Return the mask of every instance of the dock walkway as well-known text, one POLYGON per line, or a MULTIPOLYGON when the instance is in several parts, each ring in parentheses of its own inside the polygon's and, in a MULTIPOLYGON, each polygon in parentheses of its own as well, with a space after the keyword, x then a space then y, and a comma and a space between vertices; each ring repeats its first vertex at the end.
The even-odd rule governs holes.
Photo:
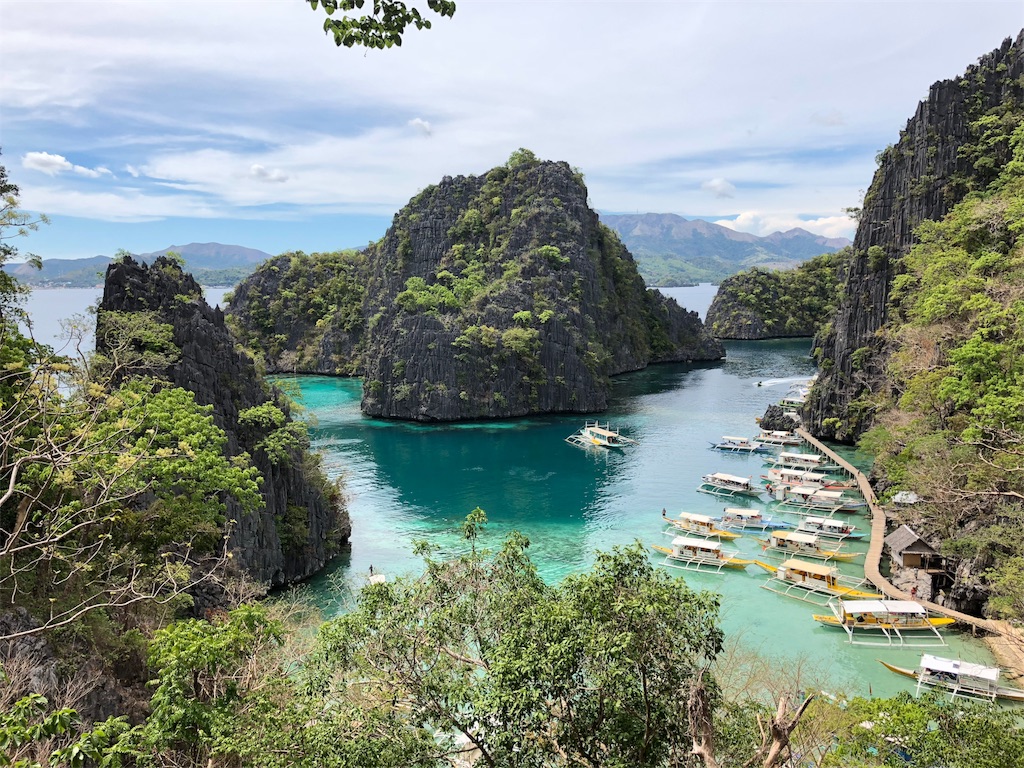
POLYGON ((886 514, 879 505, 866 476, 855 467, 830 449, 803 429, 799 428, 795 431, 809 444, 834 461, 854 478, 871 511, 871 539, 865 563, 865 576, 878 591, 890 598, 900 600, 913 600, 935 613, 949 617, 992 635, 986 640, 1002 666, 1006 668, 1011 678, 1024 680, 1024 637, 1019 630, 1006 622, 990 620, 969 615, 930 601, 921 600, 898 588, 880 573, 880 564, 886 532, 886 514))

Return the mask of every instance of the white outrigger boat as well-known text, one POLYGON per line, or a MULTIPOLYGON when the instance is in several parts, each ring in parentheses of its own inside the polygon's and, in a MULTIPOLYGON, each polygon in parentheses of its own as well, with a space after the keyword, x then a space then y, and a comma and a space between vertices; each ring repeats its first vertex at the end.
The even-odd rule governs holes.
POLYGON ((946 617, 931 617, 923 606, 913 601, 879 600, 846 600, 839 599, 828 602, 833 615, 813 615, 814 620, 827 627, 841 628, 848 634, 850 643, 866 645, 945 646, 946 642, 938 630, 956 623, 954 619, 946 617), (878 640, 859 640, 866 635, 882 638, 878 640))
POLYGON ((725 507, 722 517, 715 519, 722 528, 737 530, 755 530, 759 531, 788 529, 792 527, 791 523, 775 521, 770 517, 766 517, 758 510, 725 507))
POLYGON ((666 558, 663 564, 672 567, 695 571, 704 570, 720 572, 724 569, 744 569, 754 561, 737 557, 738 552, 723 551, 721 543, 681 536, 676 536, 672 541, 671 548, 654 545, 653 549, 664 554, 666 558))
POLYGON ((697 491, 723 496, 733 496, 740 495, 745 496, 758 497, 765 491, 749 477, 737 476, 725 473, 711 473, 702 477, 702 482, 697 491))
POLYGON ((664 508, 661 516, 673 529, 708 538, 715 538, 731 540, 739 538, 741 534, 717 528, 715 519, 709 516, 685 512, 680 513, 678 518, 669 518, 664 508))
POLYGON ((773 491, 773 496, 780 505, 797 514, 824 514, 830 516, 838 512, 856 512, 866 507, 866 501, 848 498, 842 491, 829 490, 812 486, 797 486, 788 488, 783 486, 769 486, 769 492, 773 491))
POLYGON ((917 681, 916 695, 920 695, 922 686, 940 688, 949 692, 951 698, 959 697, 992 701, 998 700, 1024 702, 1024 690, 1000 684, 1001 670, 997 667, 989 667, 956 659, 950 659, 923 653, 917 670, 904 668, 879 660, 888 670, 917 681))
POLYGON ((712 442, 711 447, 718 450, 733 452, 748 453, 756 453, 754 452, 767 453, 772 452, 773 448, 745 437, 723 436, 719 442, 712 442))
POLYGON ((774 458, 767 460, 764 464, 777 468, 783 468, 807 470, 822 472, 832 472, 841 470, 840 466, 831 462, 824 456, 817 454, 790 452, 783 452, 774 458))
POLYGON ((836 549, 826 549, 822 547, 819 537, 815 535, 790 531, 773 531, 767 541, 761 540, 765 550, 770 549, 775 551, 806 556, 817 559, 840 561, 850 561, 858 557, 863 553, 839 551, 840 544, 833 545, 836 549))
POLYGON ((595 422, 585 422, 585 426, 575 433, 566 438, 566 442, 586 447, 622 448, 638 444, 636 441, 622 435, 616 430, 611 429, 609 424, 603 424, 595 422))
POLYGON ((864 538, 865 533, 856 531, 856 526, 841 520, 830 518, 809 516, 804 518, 796 528, 796 532, 816 535, 826 538, 842 540, 848 539, 855 540, 864 538))
POLYGON ((829 490, 857 490, 857 483, 851 479, 839 479, 825 473, 808 470, 779 467, 773 467, 761 475, 761 479, 768 485, 773 487, 778 486, 792 487, 797 486, 814 486, 829 490))
POLYGON ((803 440, 796 434, 790 431, 782 430, 766 430, 762 429, 757 437, 753 438, 753 440, 765 445, 781 447, 782 446, 798 446, 802 444, 803 440))
POLYGON ((809 562, 793 558, 785 561, 777 566, 755 561, 761 567, 770 573, 771 577, 761 587, 776 593, 824 606, 827 600, 836 597, 863 599, 882 598, 879 594, 861 590, 864 580, 841 574, 836 566, 809 562))

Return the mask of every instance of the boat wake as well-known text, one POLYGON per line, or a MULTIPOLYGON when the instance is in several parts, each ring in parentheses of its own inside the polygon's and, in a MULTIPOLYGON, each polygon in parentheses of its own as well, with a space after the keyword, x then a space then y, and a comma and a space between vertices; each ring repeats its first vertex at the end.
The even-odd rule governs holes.
POLYGON ((757 382, 755 386, 764 387, 771 387, 786 384, 808 383, 810 381, 809 377, 790 377, 788 378, 784 378, 768 379, 757 382))

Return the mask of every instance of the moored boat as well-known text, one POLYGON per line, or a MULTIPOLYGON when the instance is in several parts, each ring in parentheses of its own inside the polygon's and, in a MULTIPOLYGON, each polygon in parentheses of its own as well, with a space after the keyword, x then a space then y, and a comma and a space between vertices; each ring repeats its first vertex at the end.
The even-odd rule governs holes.
POLYGON ((761 567, 770 573, 772 577, 761 586, 776 593, 815 603, 813 597, 817 596, 819 605, 824 605, 826 600, 835 597, 844 597, 854 599, 882 598, 881 595, 860 589, 864 584, 863 580, 841 574, 836 566, 813 562, 808 562, 793 558, 776 566, 754 561, 761 567))
POLYGON ((611 428, 609 424, 603 424, 595 422, 586 422, 583 428, 566 438, 566 442, 587 447, 622 448, 639 444, 635 440, 621 435, 619 431, 611 428))
POLYGON ((794 531, 773 531, 767 541, 762 540, 765 549, 770 549, 775 551, 806 556, 811 558, 827 560, 849 561, 858 557, 863 553, 849 552, 843 552, 838 549, 841 545, 837 544, 832 545, 834 549, 827 549, 823 547, 818 536, 794 531))
POLYGON ((916 670, 905 668, 880 660, 881 664, 891 671, 906 677, 917 680, 916 694, 920 694, 922 686, 940 688, 948 691, 952 698, 960 697, 993 701, 998 700, 1024 702, 1024 690, 1015 687, 1005 686, 1000 683, 1001 670, 997 667, 989 667, 956 659, 950 659, 929 654, 923 654, 916 670))
POLYGON ((779 485, 786 486, 814 486, 829 490, 853 490, 857 488, 856 482, 851 479, 841 479, 818 471, 781 467, 773 467, 760 477, 767 484, 773 486, 779 485))
POLYGON ((655 550, 666 555, 663 565, 689 570, 708 570, 720 572, 724 569, 744 569, 754 561, 740 558, 737 552, 723 551, 721 543, 701 539, 679 536, 673 539, 670 548, 653 545, 655 550))
POLYGON ((770 517, 766 517, 758 510, 753 510, 727 507, 723 509, 723 515, 715 520, 723 528, 738 530, 758 530, 758 531, 787 529, 792 527, 791 523, 775 521, 770 517))
POLYGON ((696 489, 701 492, 724 496, 731 496, 740 495, 758 497, 763 493, 763 489, 749 477, 737 476, 719 472, 702 476, 702 484, 696 489))
POLYGON ((937 630, 956 623, 952 618, 929 615, 927 610, 917 602, 889 600, 848 600, 836 599, 828 603, 833 615, 813 615, 814 620, 827 627, 841 628, 848 633, 850 643, 873 645, 901 645, 905 646, 946 645, 945 640, 937 630), (880 638, 877 640, 863 640, 864 636, 880 638))
POLYGON ((711 447, 718 450, 742 453, 756 453, 754 452, 767 453, 772 452, 773 448, 745 437, 723 436, 719 442, 712 442, 711 447))
POLYGON ((804 518, 796 528, 796 532, 813 534, 821 537, 841 540, 846 539, 856 540, 864 538, 865 533, 856 531, 856 526, 839 519, 809 516, 804 518))
POLYGON ((842 491, 834 491, 812 486, 778 487, 769 485, 768 490, 778 502, 782 506, 798 514, 812 514, 819 513, 830 516, 838 512, 855 512, 867 506, 865 501, 848 498, 842 491))
POLYGON ((766 461, 766 465, 778 468, 787 468, 827 472, 839 471, 842 467, 831 462, 825 457, 819 454, 815 454, 792 452, 781 452, 778 456, 766 461))
POLYGON ((709 538, 730 539, 740 538, 740 534, 715 527, 716 520, 709 516, 685 512, 679 513, 678 518, 669 518, 667 512, 664 508, 661 516, 673 529, 709 538))
POLYGON ((766 430, 762 429, 757 437, 752 439, 765 445, 776 446, 798 446, 802 444, 802 439, 796 434, 792 432, 784 430, 766 430))

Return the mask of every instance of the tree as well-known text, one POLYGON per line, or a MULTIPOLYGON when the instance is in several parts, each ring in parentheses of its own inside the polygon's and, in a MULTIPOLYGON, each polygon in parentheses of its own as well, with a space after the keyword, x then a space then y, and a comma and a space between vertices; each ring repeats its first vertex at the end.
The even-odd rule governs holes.
MULTIPOLYGON (((48 223, 45 216, 35 217, 19 208, 19 187, 9 181, 6 168, 0 164, 0 324, 5 324, 15 319, 11 316, 17 314, 16 304, 19 297, 25 293, 27 289, 1 267, 18 256, 18 250, 11 241, 15 238, 26 236, 31 231, 35 231, 41 223, 48 223)), ((30 256, 29 262, 37 267, 42 266, 38 257, 30 256)))
MULTIPOLYGON (((373 12, 359 16, 333 16, 338 10, 344 13, 364 8, 364 0, 307 0, 314 11, 321 7, 328 17, 324 22, 324 32, 333 35, 336 45, 348 47, 360 46, 381 49, 402 45, 402 36, 411 24, 419 29, 429 29, 433 24, 417 8, 399 0, 373 0, 373 12)), ((453 17, 457 5, 451 0, 427 0, 427 9, 441 17, 453 17)))

